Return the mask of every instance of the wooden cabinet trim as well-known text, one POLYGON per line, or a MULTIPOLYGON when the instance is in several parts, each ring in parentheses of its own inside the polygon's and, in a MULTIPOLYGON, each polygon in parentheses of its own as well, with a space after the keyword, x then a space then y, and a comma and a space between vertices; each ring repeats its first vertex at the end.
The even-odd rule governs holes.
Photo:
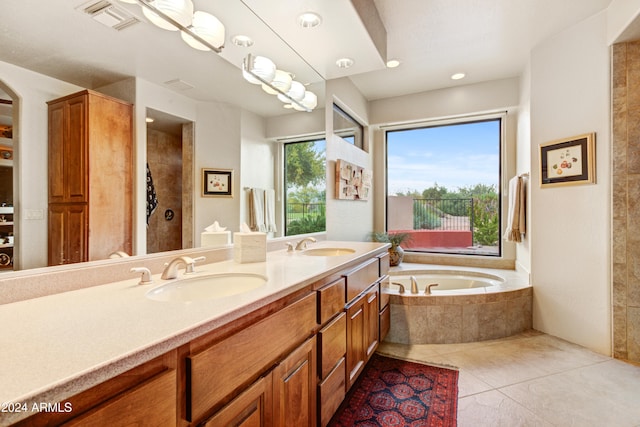
POLYGON ((346 393, 346 359, 342 357, 324 381, 321 382, 318 387, 319 423, 321 427, 325 427, 329 422, 343 401, 346 393))

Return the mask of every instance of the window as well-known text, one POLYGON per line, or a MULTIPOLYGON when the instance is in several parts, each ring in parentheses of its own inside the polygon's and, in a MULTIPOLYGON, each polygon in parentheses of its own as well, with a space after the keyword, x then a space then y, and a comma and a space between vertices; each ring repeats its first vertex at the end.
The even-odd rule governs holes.
POLYGON ((500 212, 501 134, 502 119, 486 120, 398 130, 386 131, 387 157, 387 228, 389 232, 400 231, 410 233, 411 240, 403 244, 403 248, 418 252, 501 256, 500 212))
POLYGON ((326 174, 325 157, 326 143, 324 138, 284 143, 284 194, 285 236, 316 232, 326 231, 325 201, 326 197, 326 174))
POLYGON ((334 103, 333 106, 333 121, 334 133, 350 143, 361 149, 364 149, 363 138, 363 126, 359 123, 347 113, 334 103))

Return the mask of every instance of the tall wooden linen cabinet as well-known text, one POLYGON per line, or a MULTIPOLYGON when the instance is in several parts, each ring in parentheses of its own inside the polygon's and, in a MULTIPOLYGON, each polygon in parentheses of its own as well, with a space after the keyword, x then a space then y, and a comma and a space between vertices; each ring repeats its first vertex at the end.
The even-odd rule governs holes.
POLYGON ((88 90, 48 102, 49 138, 48 169, 48 265, 55 265, 105 259, 114 251, 123 251, 131 255, 132 247, 132 105, 122 101, 88 90))

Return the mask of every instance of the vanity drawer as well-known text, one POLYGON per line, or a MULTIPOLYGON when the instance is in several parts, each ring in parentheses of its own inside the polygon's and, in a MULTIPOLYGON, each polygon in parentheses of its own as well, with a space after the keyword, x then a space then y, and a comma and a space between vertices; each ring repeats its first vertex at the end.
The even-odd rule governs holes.
POLYGON ((345 358, 342 358, 334 369, 325 380, 320 383, 318 387, 318 393, 320 426, 323 427, 327 425, 343 401, 346 393, 346 387, 345 383, 346 377, 346 365, 345 358))
POLYGON ((319 374, 321 379, 326 378, 335 366, 338 361, 346 355, 346 314, 343 312, 326 326, 318 332, 319 354, 319 374))
POLYGON ((346 281, 346 297, 347 303, 351 302, 356 297, 379 279, 379 264, 378 257, 365 262, 345 275, 346 281))
POLYGON ((187 415, 188 421, 198 420, 212 409, 218 407, 238 390, 244 387, 261 375, 273 364, 314 333, 316 326, 316 296, 315 291, 268 317, 195 354, 187 357, 187 379, 189 399, 187 415))
POLYGON ((344 277, 343 277, 317 290, 318 296, 318 323, 322 325, 324 324, 336 314, 342 311, 345 305, 345 291, 346 281, 344 277))
POLYGON ((66 426, 86 426, 149 425, 176 425, 176 401, 177 379, 176 370, 169 370, 159 374, 138 386, 115 397, 87 413, 64 424, 66 426))

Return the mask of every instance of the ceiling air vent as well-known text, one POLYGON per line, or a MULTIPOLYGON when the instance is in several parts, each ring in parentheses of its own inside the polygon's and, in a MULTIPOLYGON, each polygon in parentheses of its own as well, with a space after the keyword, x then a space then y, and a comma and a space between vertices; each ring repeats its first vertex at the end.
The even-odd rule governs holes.
POLYGON ((119 31, 124 29, 141 21, 128 11, 120 7, 113 4, 109 1, 105 0, 93 0, 76 8, 89 15, 95 20, 104 25, 119 31))

